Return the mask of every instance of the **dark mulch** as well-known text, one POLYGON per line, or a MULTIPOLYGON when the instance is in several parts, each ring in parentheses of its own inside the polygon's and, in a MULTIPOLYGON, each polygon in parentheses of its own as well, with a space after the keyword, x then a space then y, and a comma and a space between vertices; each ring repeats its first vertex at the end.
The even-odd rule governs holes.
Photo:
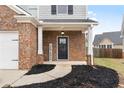
POLYGON ((49 65, 45 64, 40 64, 42 65, 36 65, 31 68, 25 75, 37 74, 41 73, 52 70, 53 68, 54 70, 55 65, 53 65, 47 64, 49 65))
POLYGON ((43 83, 38 83, 29 85, 21 86, 19 87, 22 88, 111 88, 118 87, 119 79, 118 73, 116 71, 109 68, 108 68, 101 66, 93 66, 95 67, 89 66, 79 65, 77 66, 72 66, 72 72, 65 76, 65 77, 50 81, 43 83))

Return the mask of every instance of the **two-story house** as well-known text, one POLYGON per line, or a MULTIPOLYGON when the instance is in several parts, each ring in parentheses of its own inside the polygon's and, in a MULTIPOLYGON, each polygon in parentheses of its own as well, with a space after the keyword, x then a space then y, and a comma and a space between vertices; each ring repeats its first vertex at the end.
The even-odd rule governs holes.
POLYGON ((6 51, 4 55, 1 53, 0 55, 4 56, 3 58, 0 58, 0 69, 9 69, 7 68, 13 69, 17 68, 24 69, 30 68, 34 65, 43 63, 45 61, 53 62, 54 61, 61 62, 65 61, 66 62, 71 61, 75 62, 80 61, 86 61, 86 56, 88 65, 93 65, 93 60, 92 39, 92 28, 98 24, 99 23, 95 21, 88 18, 87 17, 88 13, 87 6, 83 5, 53 5, 39 6, 31 5, 9 6, 2 6, 1 4, 0 9, 0 36, 4 37, 0 38, 0 42, 2 45, 2 41, 5 40, 6 44, 2 46, 1 45, 0 51, 2 50, 6 51), (88 54, 86 54, 85 47, 85 32, 88 31, 88 54), (11 47, 5 45, 7 45, 8 43, 11 47), (8 40, 11 39, 11 42, 8 40), (9 55, 9 58, 6 56, 9 55))

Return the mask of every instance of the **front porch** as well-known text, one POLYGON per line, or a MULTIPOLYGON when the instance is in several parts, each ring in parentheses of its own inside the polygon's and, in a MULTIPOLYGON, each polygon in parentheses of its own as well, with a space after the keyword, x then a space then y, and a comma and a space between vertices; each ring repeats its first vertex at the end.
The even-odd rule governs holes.
POLYGON ((60 60, 64 61, 62 60, 71 61, 85 61, 86 55, 85 40, 85 34, 80 31, 43 31, 43 53, 44 61, 62 61, 60 60))
POLYGON ((97 25, 97 22, 86 19, 81 22, 47 22, 43 22, 42 26, 38 26, 38 55, 40 55, 44 58, 43 59, 44 64, 61 64, 59 63, 68 64, 76 64, 74 63, 93 65, 93 57, 92 42, 92 38, 93 34, 92 33, 92 27, 93 29, 94 25, 97 25), (88 32, 87 42, 88 46, 88 51, 86 55, 86 45, 85 47, 86 41, 85 32, 88 32))
POLYGON ((44 61, 43 65, 44 64, 49 64, 62 65, 86 65, 88 63, 85 61, 44 61))

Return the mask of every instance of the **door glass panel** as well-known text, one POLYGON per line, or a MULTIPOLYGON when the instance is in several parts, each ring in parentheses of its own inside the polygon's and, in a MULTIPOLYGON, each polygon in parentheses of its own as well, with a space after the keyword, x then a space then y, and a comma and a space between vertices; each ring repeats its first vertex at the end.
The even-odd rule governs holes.
POLYGON ((59 40, 59 44, 66 44, 66 39, 64 38, 60 38, 59 40))

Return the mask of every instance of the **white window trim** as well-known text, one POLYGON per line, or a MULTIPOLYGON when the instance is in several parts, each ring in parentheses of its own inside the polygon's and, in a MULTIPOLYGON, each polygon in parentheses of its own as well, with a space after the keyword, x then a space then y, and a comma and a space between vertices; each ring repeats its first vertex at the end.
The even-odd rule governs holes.
POLYGON ((112 42, 111 46, 112 44, 112 50, 114 45, 112 42))

